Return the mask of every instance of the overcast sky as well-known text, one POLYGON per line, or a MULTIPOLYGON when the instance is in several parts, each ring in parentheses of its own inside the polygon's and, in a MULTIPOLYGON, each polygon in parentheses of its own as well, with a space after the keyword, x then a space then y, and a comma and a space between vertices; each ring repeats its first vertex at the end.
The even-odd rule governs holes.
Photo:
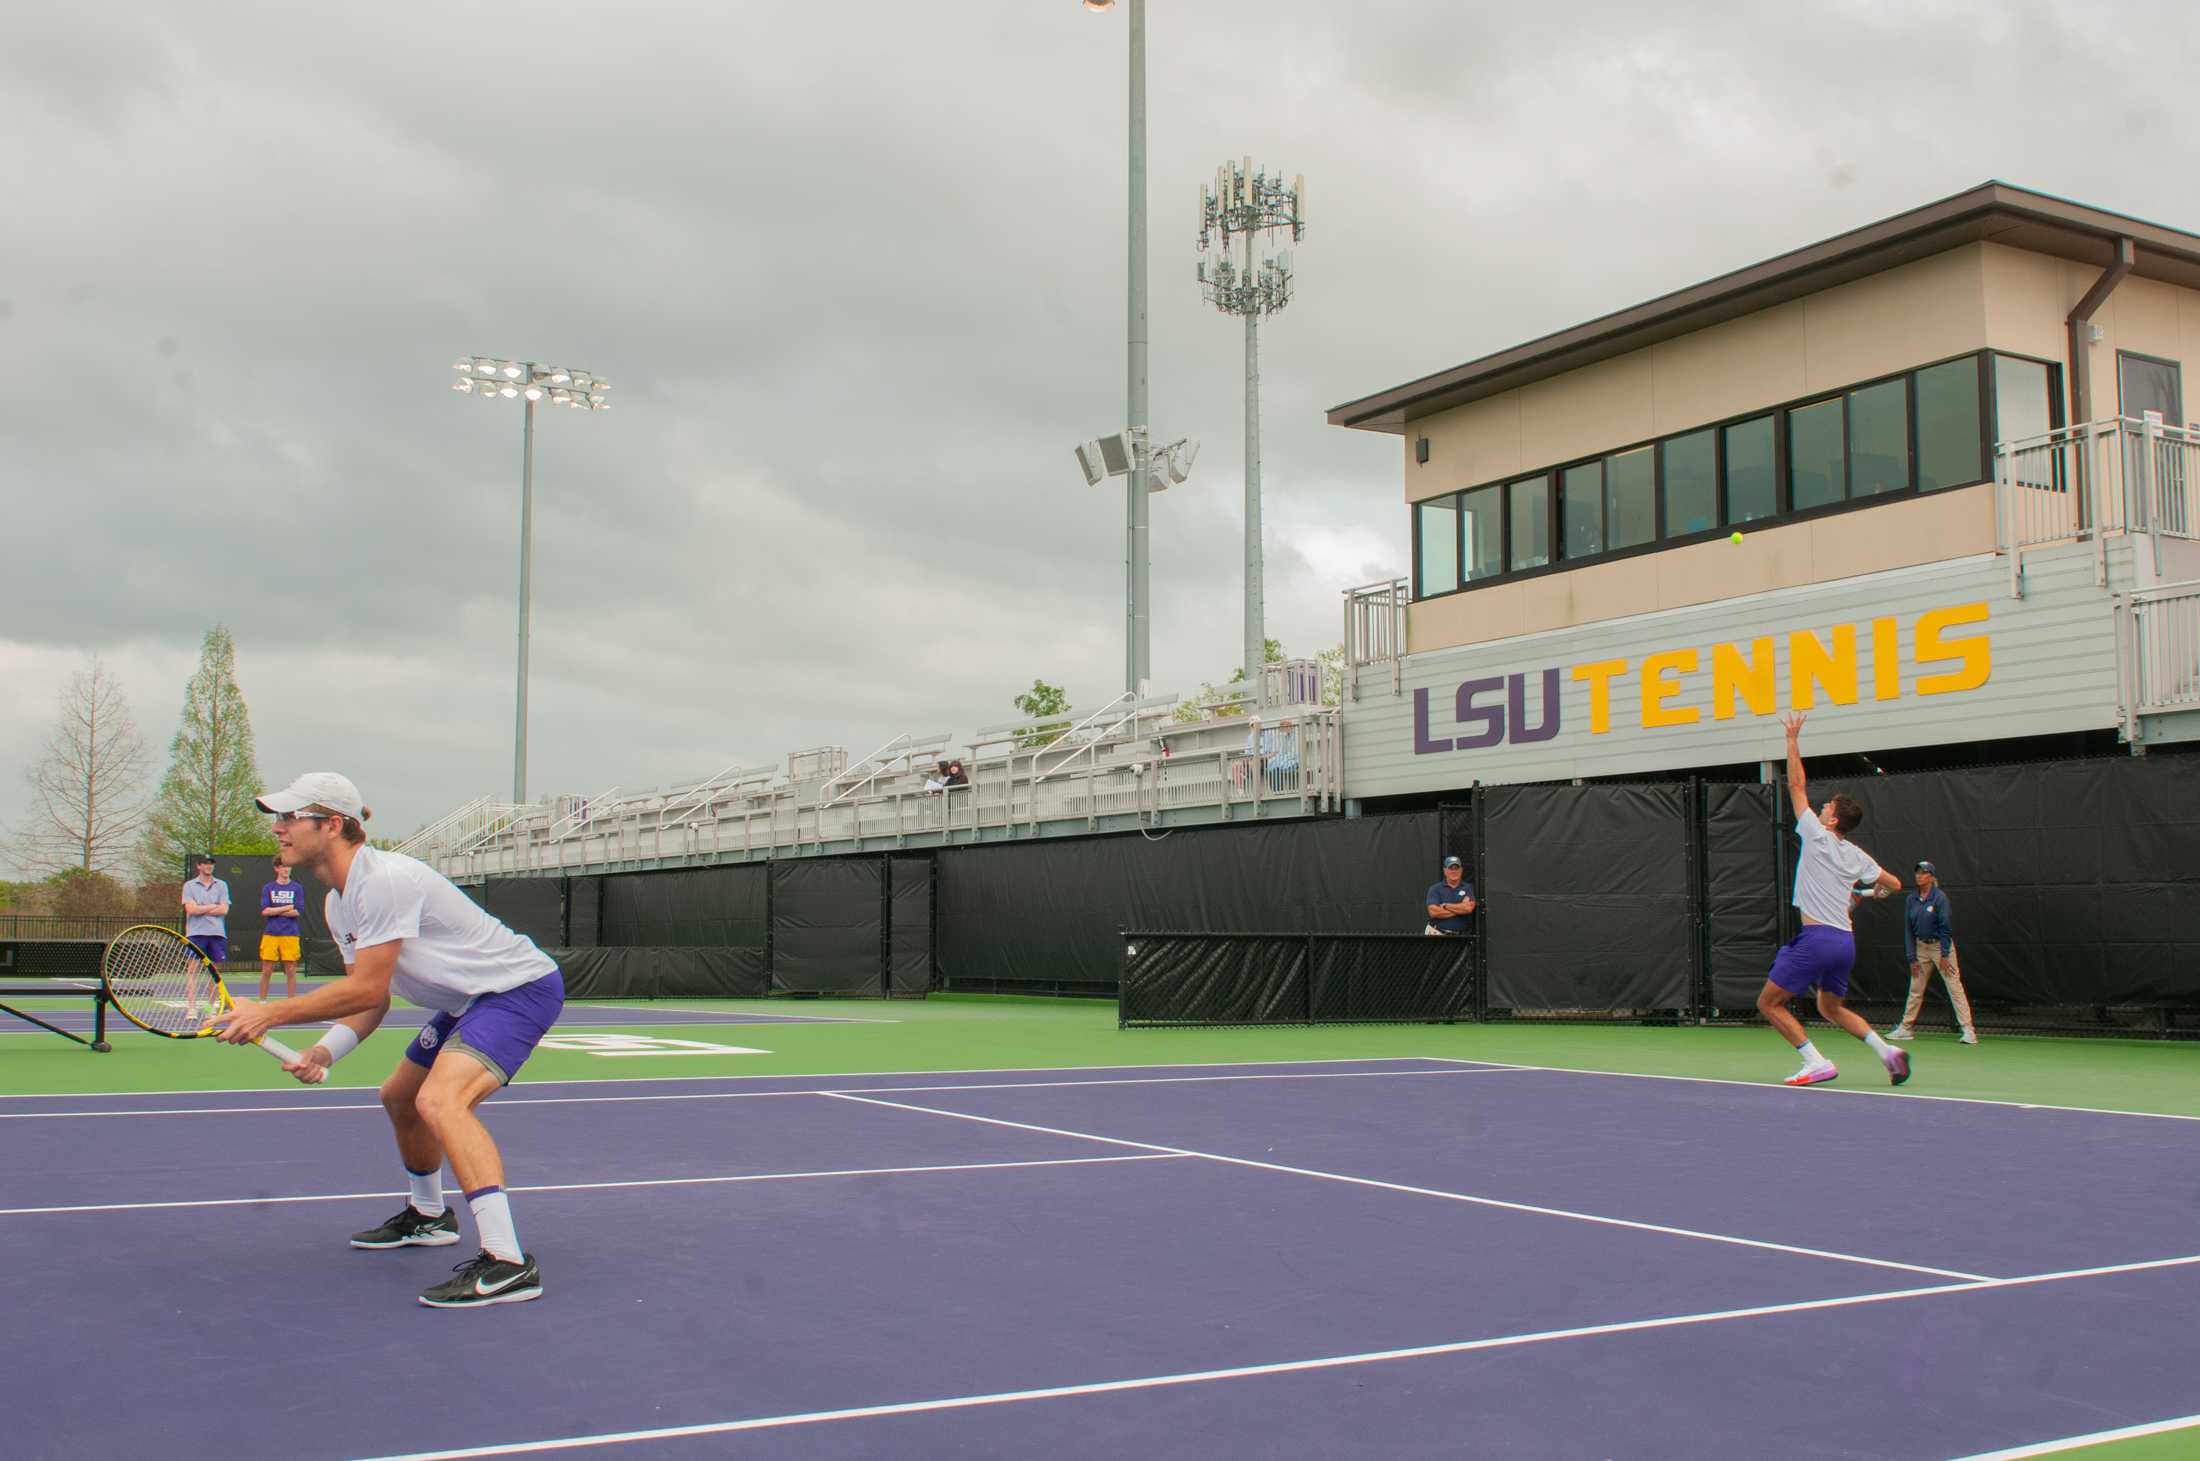
MULTIPOLYGON (((24 766, 52 725, 55 692, 96 653, 120 674, 161 766, 204 630, 230 625, 266 776, 346 769, 393 836, 510 782, 521 410, 454 396, 448 362, 467 351, 571 364, 611 378, 615 410, 538 419, 530 788, 537 793, 656 785, 827 743, 861 754, 902 731, 971 733, 1013 715, 1009 697, 1042 676, 1093 705, 1121 688, 1122 490, 1085 487, 1068 449, 1123 423, 1126 15, 1059 0, 328 6, 72 2, 0 17, 0 685, 0 824, 25 810, 24 766)), ((1153 676, 1164 690, 1226 676, 1240 649, 1242 326, 1203 303, 1194 277, 1197 186, 1227 157, 1306 174, 1310 209, 1295 302, 1262 331, 1268 632, 1301 653, 1339 640, 1339 590, 1406 568, 1398 440, 1325 426, 1323 409, 1996 178, 2181 227, 2200 227, 2186 72, 2153 59, 2191 40, 2190 4, 1902 3, 1696 5, 1150 0, 1149 43, 1153 423, 1205 443, 1191 482, 1153 500, 1153 676)))

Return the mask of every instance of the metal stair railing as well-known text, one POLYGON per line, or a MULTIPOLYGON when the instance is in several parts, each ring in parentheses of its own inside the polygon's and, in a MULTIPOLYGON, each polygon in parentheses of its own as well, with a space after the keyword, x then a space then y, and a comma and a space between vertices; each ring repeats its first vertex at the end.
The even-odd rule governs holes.
POLYGON ((421 829, 399 843, 394 850, 408 855, 419 856, 422 850, 439 850, 448 835, 453 834, 474 818, 488 815, 497 804, 491 796, 481 796, 421 829))

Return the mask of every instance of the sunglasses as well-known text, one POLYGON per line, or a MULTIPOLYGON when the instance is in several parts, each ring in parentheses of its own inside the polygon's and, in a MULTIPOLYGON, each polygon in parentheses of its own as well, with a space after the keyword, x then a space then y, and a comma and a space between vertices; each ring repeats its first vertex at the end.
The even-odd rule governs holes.
POLYGON ((283 826, 302 821, 320 821, 337 819, 340 814, 304 811, 273 814, 272 821, 275 826, 283 826))

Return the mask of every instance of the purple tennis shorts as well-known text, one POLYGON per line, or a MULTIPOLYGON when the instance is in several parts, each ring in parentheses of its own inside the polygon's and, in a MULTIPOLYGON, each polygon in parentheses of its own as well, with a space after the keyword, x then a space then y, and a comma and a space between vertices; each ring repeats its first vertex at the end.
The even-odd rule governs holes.
POLYGON ((431 1069, 442 1046, 461 1049, 509 1083, 560 1014, 565 998, 562 972, 555 970, 536 980, 510 990, 478 996, 461 1015, 436 1012, 407 1047, 406 1059, 431 1069))
POLYGON ((1802 995, 1814 987, 1840 999, 1848 995, 1850 974, 1855 960, 1855 942, 1853 932, 1825 925, 1804 925, 1796 937, 1780 948, 1769 976, 1771 982, 1792 995, 1802 995))
POLYGON ((222 935, 208 934, 192 934, 187 936, 188 941, 196 948, 207 961, 216 964, 224 962, 227 956, 226 936, 222 935))

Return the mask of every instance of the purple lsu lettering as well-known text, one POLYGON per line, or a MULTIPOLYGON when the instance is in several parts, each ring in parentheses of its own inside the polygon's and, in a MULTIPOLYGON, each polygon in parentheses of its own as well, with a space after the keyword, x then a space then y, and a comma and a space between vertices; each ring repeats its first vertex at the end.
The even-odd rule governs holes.
MULTIPOLYGON (((1428 689, 1414 690, 1414 753, 1428 754, 1551 741, 1562 727, 1561 676, 1587 685, 1590 735, 1610 733, 1614 684, 1633 673, 1640 682, 1638 727, 1652 729, 1696 724, 1703 719, 1703 706, 1671 703, 1683 692, 1677 676, 1697 672, 1709 658, 1712 720, 1729 720, 1741 709, 1760 717, 1785 708, 1807 711, 1822 703, 1855 705, 1860 695, 1859 627, 1867 629, 1872 650, 1870 692, 1873 700, 1895 700, 1903 694, 1903 625, 1896 617, 1879 617, 1865 625, 1835 624, 1825 636, 1803 628, 1785 635, 1786 696, 1781 696, 1779 647, 1773 635, 1712 645, 1707 657, 1694 648, 1654 653, 1637 662, 1615 659, 1463 680, 1453 695, 1453 735, 1435 735, 1428 689), (1540 716, 1530 722, 1528 685, 1531 678, 1540 679, 1540 716)), ((1979 602, 1928 611, 1910 625, 1911 692, 1922 697, 1972 690, 1988 682, 1992 667, 1992 643, 1988 634, 1947 635, 1950 628, 1989 621, 1989 606, 1979 602)))

